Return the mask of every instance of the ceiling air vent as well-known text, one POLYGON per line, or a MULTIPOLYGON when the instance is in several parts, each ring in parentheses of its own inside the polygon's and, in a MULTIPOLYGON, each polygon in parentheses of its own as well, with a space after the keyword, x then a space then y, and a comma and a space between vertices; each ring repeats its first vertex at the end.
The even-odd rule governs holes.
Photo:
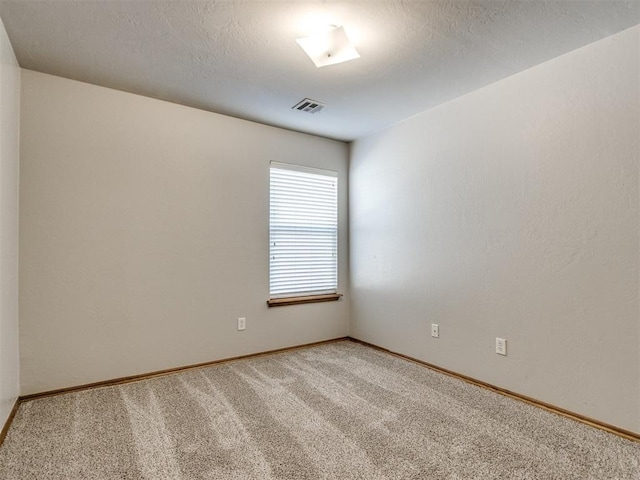
POLYGON ((291 108, 304 112, 312 113, 316 113, 322 110, 326 105, 314 100, 307 98, 304 99, 291 108))

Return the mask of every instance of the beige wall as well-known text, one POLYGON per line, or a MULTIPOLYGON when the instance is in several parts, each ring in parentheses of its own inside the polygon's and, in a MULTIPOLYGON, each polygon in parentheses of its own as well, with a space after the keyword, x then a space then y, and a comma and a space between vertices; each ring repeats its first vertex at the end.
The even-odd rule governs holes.
POLYGON ((618 426, 640 432, 640 358, 638 186, 640 115, 639 67, 640 27, 635 27, 526 71, 421 114, 380 133, 353 143, 350 172, 351 309, 350 330, 352 336, 618 426), (495 336, 508 339, 508 357, 495 355, 495 336), (440 339, 430 338, 430 323, 440 324, 440 339))
POLYGON ((0 20, 0 429, 7 418, 19 394, 18 289, 18 197, 20 98, 20 70, 2 22, 0 20))
POLYGON ((348 145, 34 72, 22 70, 22 82, 20 277, 22 395, 41 391, 344 336, 348 333, 347 222, 347 188, 340 191, 339 289, 346 296, 339 302, 283 307, 268 309, 268 218, 269 162, 273 160, 336 170, 343 186, 347 185, 348 145), (247 317, 246 332, 235 330, 238 316, 247 317))

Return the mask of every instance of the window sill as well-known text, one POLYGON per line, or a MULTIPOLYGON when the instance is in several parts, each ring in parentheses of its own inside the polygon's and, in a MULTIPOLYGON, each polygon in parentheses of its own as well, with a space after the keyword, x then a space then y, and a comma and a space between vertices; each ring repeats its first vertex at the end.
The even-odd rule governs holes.
POLYGON ((339 300, 343 295, 336 293, 337 294, 315 295, 295 297, 278 298, 266 300, 269 307, 285 306, 290 305, 335 301, 339 300))

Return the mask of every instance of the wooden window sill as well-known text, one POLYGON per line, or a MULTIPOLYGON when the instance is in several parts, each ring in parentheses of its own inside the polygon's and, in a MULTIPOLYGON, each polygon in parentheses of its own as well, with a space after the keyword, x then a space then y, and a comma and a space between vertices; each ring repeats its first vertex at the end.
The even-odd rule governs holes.
POLYGON ((278 298, 271 299, 267 300, 268 307, 272 307, 283 306, 300 304, 311 303, 325 302, 332 301, 337 301, 344 295, 336 293, 336 294, 315 295, 294 297, 278 298))

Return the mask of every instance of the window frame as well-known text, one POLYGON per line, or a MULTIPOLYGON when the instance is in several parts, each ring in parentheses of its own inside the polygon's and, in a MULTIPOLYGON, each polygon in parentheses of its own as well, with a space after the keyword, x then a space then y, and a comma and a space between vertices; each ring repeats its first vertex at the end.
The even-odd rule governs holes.
MULTIPOLYGON (((269 167, 269 299, 267 303, 269 307, 332 301, 338 300, 343 296, 338 292, 339 282, 339 185, 338 172, 326 169, 322 169, 300 165, 271 161, 269 167), (273 238, 274 214, 273 205, 274 195, 273 191, 274 185, 272 173, 273 169, 329 177, 335 180, 335 198, 329 201, 335 201, 335 244, 333 248, 335 275, 335 287, 327 291, 321 290, 297 291, 274 293, 273 282, 274 278, 273 271, 273 264, 274 258, 273 253, 273 238)), ((308 224, 302 228, 308 229, 308 224)), ((327 262, 324 267, 331 264, 327 262)), ((313 275, 309 275, 312 280, 313 275)))

